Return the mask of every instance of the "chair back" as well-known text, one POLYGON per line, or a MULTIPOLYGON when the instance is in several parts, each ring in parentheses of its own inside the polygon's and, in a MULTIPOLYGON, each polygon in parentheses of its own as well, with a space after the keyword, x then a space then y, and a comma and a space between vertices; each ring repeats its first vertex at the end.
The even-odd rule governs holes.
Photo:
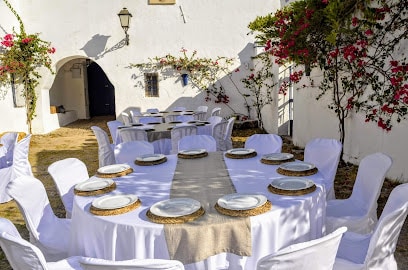
POLYGON ((136 109, 130 109, 129 112, 132 122, 133 123, 138 123, 139 116, 142 116, 142 112, 141 114, 140 110, 136 109))
POLYGON ((132 124, 132 120, 131 116, 127 113, 126 112, 122 112, 121 115, 122 119, 124 124, 127 125, 127 126, 132 124))
POLYGON ((117 120, 112 120, 114 121, 108 121, 107 124, 111 137, 113 144, 116 144, 117 135, 117 131, 119 126, 123 126, 123 123, 117 120))
POLYGON ((118 130, 118 135, 117 143, 119 144, 124 142, 135 141, 148 141, 147 133, 145 130, 138 127, 129 127, 125 128, 122 128, 118 130))
POLYGON ((216 150, 216 141, 212 136, 208 135, 192 135, 188 136, 185 136, 179 140, 178 147, 178 151, 182 150, 197 149, 206 149, 207 152, 215 152, 216 150))
POLYGON ((22 176, 26 175, 31 176, 33 176, 31 165, 28 158, 31 138, 31 134, 28 134, 27 136, 18 142, 16 144, 14 148, 13 154, 12 179, 22 176))
POLYGON ((393 255, 395 251, 399 236, 403 225, 406 219, 408 212, 408 184, 404 183, 394 188, 390 194, 388 199, 372 235, 368 249, 366 259, 366 264, 369 269, 391 269, 391 268, 381 264, 386 261, 393 260, 390 263, 394 264, 395 260, 393 255))
POLYGON ((12 269, 17 270, 25 270, 29 269, 44 270, 48 269, 46 261, 41 251, 37 247, 25 240, 21 237, 13 223, 9 220, 4 218, 0 218, 0 245, 12 269))
POLYGON ((179 140, 185 136, 193 135, 197 135, 197 127, 192 125, 185 125, 181 126, 175 126, 171 131, 171 142, 172 148, 171 153, 173 154, 177 154, 178 152, 178 144, 179 140))
POLYGON ((370 213, 371 216, 377 220, 377 203, 386 174, 392 164, 392 161, 390 157, 382 153, 374 153, 363 158, 360 163, 359 166, 355 182, 350 199, 354 201, 365 209, 366 213, 370 213))
POLYGON ((215 124, 219 123, 223 120, 221 116, 211 116, 206 120, 209 122, 214 126, 215 124))
POLYGON ((155 108, 149 108, 145 111, 148 113, 159 113, 159 109, 155 108))
POLYGON ((232 117, 228 119, 227 124, 228 122, 226 132, 224 135, 224 140, 225 150, 222 151, 225 151, 231 149, 232 149, 232 140, 231 138, 234 124, 235 118, 236 117, 232 117))
POLYGON ((107 134, 104 130, 97 126, 92 126, 91 128, 94 133, 98 143, 98 151, 99 163, 99 167, 115 164, 115 160, 112 146, 111 146, 108 135, 107 134))
POLYGON ((224 146, 225 144, 224 138, 227 131, 228 123, 227 121, 221 121, 213 126, 212 135, 216 141, 217 145, 217 151, 226 151, 222 149, 225 149, 226 147, 224 146))
POLYGON ((0 168, 0 203, 5 203, 11 201, 12 199, 7 192, 7 187, 8 183, 12 180, 12 172, 13 168, 12 166, 8 166, 10 167, 0 168))
POLYGON ((205 121, 206 119, 207 112, 202 111, 194 113, 193 118, 194 116, 194 120, 205 121))
POLYGON ((18 132, 8 132, 4 134, 3 134, 0 139, 0 144, 2 144, 1 150, 3 151, 2 155, 3 154, 0 158, 0 168, 3 168, 11 166, 13 164, 13 160, 14 148, 17 143, 18 136, 18 132))
POLYGON ((272 153, 280 153, 282 148, 282 139, 279 135, 275 134, 254 134, 249 137, 248 138, 245 143, 245 148, 250 148, 255 149, 258 154, 262 155, 272 153))
POLYGON ((211 112, 211 116, 220 116, 221 108, 217 107, 215 108, 213 108, 211 112))
POLYGON ((74 197, 74 192, 73 190, 75 185, 88 179, 89 179, 89 176, 86 164, 80 160, 76 158, 66 158, 53 163, 48 167, 48 171, 56 187, 64 206, 66 213, 66 218, 71 218, 72 209, 74 197))
POLYGON ((327 200, 335 199, 334 185, 334 181, 336 174, 339 162, 342 149, 342 145, 341 142, 335 139, 321 138, 317 138, 308 142, 305 147, 304 154, 304 161, 312 163, 316 166, 324 178, 327 196, 326 195, 327 200))
POLYGON ((335 261, 336 255, 342 235, 346 232, 347 228, 346 227, 342 227, 327 235, 317 239, 302 243, 295 244, 287 247, 274 253, 261 258, 257 263, 257 270, 267 270, 271 269, 278 270, 298 269, 305 270, 325 270, 332 269, 335 261))
POLYGON ((94 258, 84 257, 79 260, 81 266, 83 270, 137 270, 184 270, 184 266, 181 262, 176 260, 154 259, 136 259, 121 261, 116 261, 94 258))
POLYGON ((196 110, 198 112, 203 112, 207 113, 208 109, 208 106, 201 105, 203 106, 198 106, 196 110))
POLYGON ((147 154, 153 154, 154 152, 154 148, 152 144, 147 141, 138 140, 133 140, 135 141, 130 141, 121 143, 115 146, 114 152, 116 161, 118 163, 125 163, 130 165, 133 166, 136 159, 136 157, 147 154))
POLYGON ((162 123, 163 121, 164 120, 160 117, 148 116, 142 116, 138 117, 138 119, 139 123, 143 124, 158 123, 162 123))

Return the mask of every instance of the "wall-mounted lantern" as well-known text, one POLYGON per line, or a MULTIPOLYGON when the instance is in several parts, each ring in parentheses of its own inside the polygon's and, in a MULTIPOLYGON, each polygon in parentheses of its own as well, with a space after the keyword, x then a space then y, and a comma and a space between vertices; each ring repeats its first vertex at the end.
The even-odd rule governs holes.
POLYGON ((132 14, 126 9, 128 8, 123 8, 118 14, 120 20, 121 26, 123 29, 125 33, 126 37, 125 39, 126 45, 129 45, 129 36, 127 32, 129 28, 130 24, 130 19, 132 16, 132 14))

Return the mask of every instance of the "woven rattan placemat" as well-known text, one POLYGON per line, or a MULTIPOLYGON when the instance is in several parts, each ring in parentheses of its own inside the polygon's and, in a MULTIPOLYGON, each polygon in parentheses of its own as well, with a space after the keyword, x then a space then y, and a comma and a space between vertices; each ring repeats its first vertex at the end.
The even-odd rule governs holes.
POLYGON ((96 176, 102 178, 112 178, 124 176, 129 174, 133 172, 133 169, 131 168, 129 168, 121 172, 115 173, 102 173, 96 172, 96 176))
POLYGON ((158 160, 152 161, 146 161, 136 160, 133 162, 137 165, 142 166, 149 166, 161 164, 166 162, 167 161, 167 157, 163 157, 163 158, 158 160))
POLYGON ((204 152, 202 153, 191 155, 186 154, 178 153, 178 158, 187 159, 193 159, 200 158, 208 156, 208 152, 204 152))
POLYGON ((275 194, 282 195, 297 196, 306 194, 314 192, 316 189, 316 185, 312 185, 312 186, 305 189, 295 190, 285 190, 273 187, 272 185, 269 185, 268 188, 269 191, 275 194))
POLYGON ((116 183, 114 182, 109 186, 101 189, 90 191, 86 191, 78 190, 74 188, 74 194, 80 196, 93 196, 108 193, 116 189, 116 183))
POLYGON ((308 176, 316 174, 318 171, 318 169, 316 167, 311 169, 303 171, 296 171, 286 170, 278 167, 276 171, 280 174, 287 176, 308 176))
POLYGON ((230 216, 237 217, 246 217, 258 215, 262 214, 270 210, 272 205, 269 199, 266 203, 258 207, 252 209, 242 210, 233 210, 224 208, 220 206, 219 206, 217 202, 214 207, 219 213, 230 216))
POLYGON ((126 213, 131 211, 137 208, 141 205, 141 202, 139 198, 138 200, 131 204, 124 207, 119 208, 115 209, 102 209, 95 207, 91 205, 90 210, 91 213, 95 215, 104 216, 117 215, 126 213))
POLYGON ((147 211, 146 215, 152 222, 162 224, 179 224, 189 222, 194 220, 198 218, 203 215, 204 215, 205 211, 201 206, 197 211, 191 214, 178 217, 166 217, 158 216, 154 214, 149 210, 147 211))
POLYGON ((225 157, 233 159, 244 159, 251 158, 257 156, 257 152, 256 151, 246 154, 242 155, 238 155, 229 153, 225 153, 225 157))

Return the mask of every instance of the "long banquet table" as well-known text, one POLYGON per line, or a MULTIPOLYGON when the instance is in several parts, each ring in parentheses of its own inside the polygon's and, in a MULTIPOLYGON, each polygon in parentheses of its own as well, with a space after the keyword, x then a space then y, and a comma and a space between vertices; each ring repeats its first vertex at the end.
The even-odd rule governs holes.
MULTIPOLYGON (((97 216, 90 213, 89 209, 93 200, 102 195, 86 197, 75 196, 72 218, 72 227, 70 255, 78 255, 117 260, 123 260, 137 258, 153 258, 170 259, 164 229, 164 225, 151 222, 146 216, 147 209, 155 203, 170 198, 170 191, 177 164, 184 161, 173 155, 169 155, 165 163, 153 166, 133 166, 134 172, 126 176, 115 178, 117 189, 108 194, 137 194, 142 202, 140 207, 130 212, 124 214, 111 216, 97 216)), ((272 204, 271 210, 263 214, 250 217, 251 251, 251 256, 240 256, 226 252, 214 255, 198 262, 186 264, 185 269, 255 269, 257 261, 264 256, 291 244, 321 237, 324 226, 326 200, 322 177, 320 173, 307 177, 315 182, 317 187, 314 192, 299 196, 289 196, 279 195, 269 192, 267 187, 273 178, 284 177, 276 172, 278 166, 262 164, 259 155, 253 158, 243 159, 234 159, 224 158, 230 178, 237 192, 264 194, 272 204)), ((206 185, 207 178, 203 177, 202 184, 206 185)), ((200 241, 196 240, 196 245, 200 245, 200 241)), ((203 162, 212 155, 202 159, 203 162)), ((190 187, 195 190, 200 187, 190 187)), ((205 175, 205 171, 200 172, 205 175)))

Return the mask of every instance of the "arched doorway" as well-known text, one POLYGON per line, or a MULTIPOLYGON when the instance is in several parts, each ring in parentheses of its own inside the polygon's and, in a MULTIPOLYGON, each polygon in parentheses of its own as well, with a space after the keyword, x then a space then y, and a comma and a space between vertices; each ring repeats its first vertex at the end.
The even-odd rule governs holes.
POLYGON ((91 62, 87 67, 88 86, 88 90, 89 110, 90 117, 96 116, 109 115, 115 115, 115 90, 113 84, 109 80, 105 73, 99 65, 95 62, 91 62))

